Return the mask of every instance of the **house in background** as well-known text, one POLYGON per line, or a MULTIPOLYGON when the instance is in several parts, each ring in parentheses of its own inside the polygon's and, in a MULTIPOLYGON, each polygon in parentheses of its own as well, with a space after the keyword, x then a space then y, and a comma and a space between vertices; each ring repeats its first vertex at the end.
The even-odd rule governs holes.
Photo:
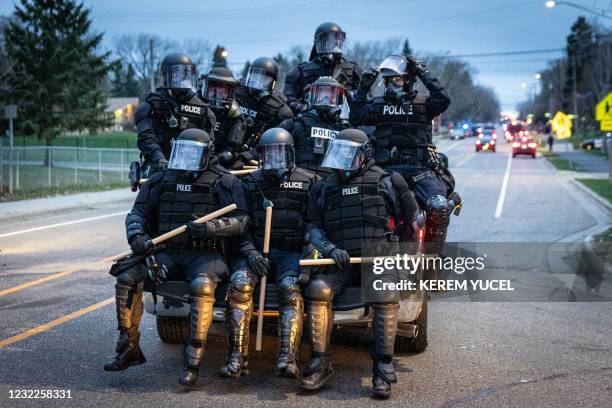
POLYGON ((107 99, 108 105, 104 112, 108 117, 112 125, 106 131, 135 131, 135 127, 134 114, 138 106, 139 101, 139 97, 112 97, 107 99))

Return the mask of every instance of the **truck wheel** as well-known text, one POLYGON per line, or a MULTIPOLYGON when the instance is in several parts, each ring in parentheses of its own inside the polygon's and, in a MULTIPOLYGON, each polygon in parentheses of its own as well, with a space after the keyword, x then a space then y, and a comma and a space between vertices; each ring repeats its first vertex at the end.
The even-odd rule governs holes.
MULTIPOLYGON (((414 338, 409 338, 396 336, 395 344, 394 348, 396 353, 405 353, 410 352, 415 353, 419 353, 425 350, 428 344, 427 337, 427 315, 428 303, 425 299, 422 310, 418 318, 412 323, 417 325, 418 329, 417 336, 414 338)), ((402 329, 403 323, 399 323, 397 327, 402 329)))
POLYGON ((170 316, 164 316, 156 315, 156 321, 157 331, 160 338, 164 343, 175 344, 184 344, 188 342, 190 337, 190 327, 188 317, 170 316))

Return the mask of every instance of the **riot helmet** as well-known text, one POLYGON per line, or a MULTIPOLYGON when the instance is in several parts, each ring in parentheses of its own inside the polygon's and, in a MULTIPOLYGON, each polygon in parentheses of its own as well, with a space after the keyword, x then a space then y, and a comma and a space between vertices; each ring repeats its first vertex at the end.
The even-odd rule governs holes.
POLYGON ((315 31, 313 48, 311 52, 311 61, 315 56, 324 62, 331 63, 341 57, 344 51, 344 45, 346 38, 346 33, 342 30, 338 24, 331 22, 326 22, 319 25, 315 31))
POLYGON ((251 92, 256 94, 261 97, 271 94, 273 92, 278 76, 278 65, 272 58, 266 57, 259 57, 250 66, 245 80, 244 81, 244 86, 251 92))
POLYGON ((332 117, 340 113, 342 109, 344 101, 345 89, 339 82, 331 77, 320 77, 310 86, 308 98, 308 103, 310 107, 316 109, 318 113, 324 116, 332 117))
POLYGON ((384 99, 392 103, 398 103, 402 101, 407 94, 412 94, 414 85, 416 81, 416 77, 415 73, 410 71, 408 61, 405 56, 396 55, 392 55, 385 58, 377 68, 384 80, 385 88, 384 99))
POLYGON ((373 152, 371 144, 366 133, 358 129, 344 129, 331 141, 320 167, 335 169, 338 175, 343 179, 347 179, 352 177, 360 171, 371 157, 373 152))
POLYGON ((238 85, 238 81, 234 77, 232 71, 223 67, 213 67, 204 78, 201 91, 201 95, 211 107, 218 108, 228 107, 231 103, 233 99, 235 90, 238 85))
POLYGON ((270 128, 263 133, 258 144, 257 149, 261 159, 260 160, 261 168, 265 174, 275 176, 281 178, 295 167, 295 154, 293 137, 288 131, 282 128, 270 128))
POLYGON ((196 67, 193 63, 191 58, 185 54, 181 53, 173 53, 164 57, 160 66, 160 71, 162 82, 162 87, 169 90, 178 98, 183 98, 195 91, 196 77, 196 67))
POLYGON ((198 173, 206 170, 208 166, 210 159, 214 153, 214 142, 206 131, 195 128, 191 128, 182 131, 172 145, 172 149, 168 168, 171 169, 198 173))

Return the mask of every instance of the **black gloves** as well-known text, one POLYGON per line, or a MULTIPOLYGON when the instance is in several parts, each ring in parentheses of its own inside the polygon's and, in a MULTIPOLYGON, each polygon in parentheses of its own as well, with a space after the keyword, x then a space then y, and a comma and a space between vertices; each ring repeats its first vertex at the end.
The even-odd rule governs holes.
POLYGON ((407 56, 408 66, 409 69, 416 74, 416 76, 420 78, 428 72, 426 66, 421 62, 414 57, 412 56, 407 56))
POLYGON ((169 164, 168 160, 167 160, 164 158, 159 158, 155 163, 155 167, 158 171, 162 171, 166 170, 169 164))
POLYGON ((146 235, 142 234, 138 234, 129 242, 131 249, 134 255, 140 256, 149 255, 152 251, 154 246, 152 240, 146 235))
POLYGON ((263 255, 257 251, 253 251, 248 257, 248 263, 252 271, 257 274, 261 277, 266 276, 270 269, 270 264, 267 258, 263 257, 263 255))
POLYGON ((196 223, 192 221, 187 224, 187 231, 192 240, 203 240, 212 237, 214 229, 210 222, 202 223, 196 223))
POLYGON ((369 69, 361 73, 361 75, 359 84, 359 88, 365 91, 368 91, 371 87, 375 81, 378 75, 377 71, 373 69, 369 69))
POLYGON ((334 248, 329 254, 329 257, 333 259, 337 265, 337 266, 341 268, 345 268, 349 266, 350 264, 350 257, 347 251, 338 248, 334 248))

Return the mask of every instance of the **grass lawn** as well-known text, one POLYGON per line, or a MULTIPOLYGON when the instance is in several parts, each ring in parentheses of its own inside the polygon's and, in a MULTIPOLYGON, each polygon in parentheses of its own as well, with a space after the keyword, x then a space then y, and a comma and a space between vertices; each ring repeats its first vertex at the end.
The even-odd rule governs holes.
POLYGON ((542 153, 547 159, 556 169, 561 170, 582 171, 582 168, 571 161, 567 159, 561 158, 554 153, 547 151, 543 151, 542 153))
POLYGON ((51 167, 51 183, 49 183, 49 168, 42 166, 19 166, 19 188, 17 188, 16 172, 14 182, 14 191, 13 195, 8 195, 8 167, 4 166, 2 170, 3 179, 0 191, 0 202, 43 197, 79 192, 103 191, 117 188, 128 187, 127 172, 102 171, 102 178, 97 170, 86 170, 78 169, 75 175, 75 169, 51 167))
MULTIPOLYGON (((82 135, 61 135, 55 138, 53 142, 53 146, 62 146, 98 148, 125 148, 136 149, 137 134, 134 132, 106 132, 104 133, 82 135)), ((26 146, 44 146, 46 141, 34 136, 27 136, 25 137, 16 135, 14 141, 15 147, 26 146)), ((8 138, 4 137, 2 139, 3 146, 8 146, 9 143, 8 138)))
POLYGON ((601 233, 594 236, 594 242, 611 242, 612 240, 612 228, 610 228, 605 231, 601 233))
POLYGON ((589 188, 600 196, 608 200, 608 202, 612 203, 612 183, 607 179, 585 179, 577 178, 576 180, 580 182, 589 188))

